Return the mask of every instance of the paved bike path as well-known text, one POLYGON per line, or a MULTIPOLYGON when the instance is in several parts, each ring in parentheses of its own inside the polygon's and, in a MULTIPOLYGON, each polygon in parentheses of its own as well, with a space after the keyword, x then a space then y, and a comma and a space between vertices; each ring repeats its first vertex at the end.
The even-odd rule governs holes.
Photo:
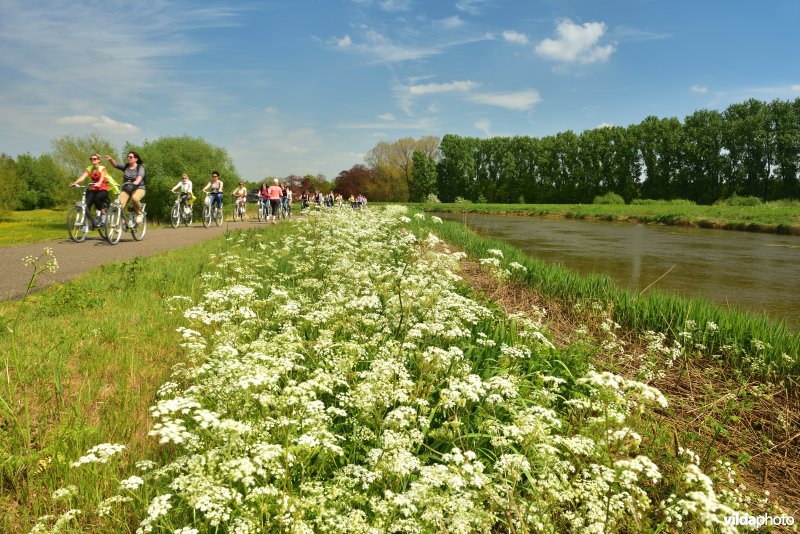
POLYGON ((65 282, 90 269, 108 263, 140 257, 146 257, 192 245, 223 234, 227 230, 267 227, 267 223, 254 221, 225 222, 219 227, 213 226, 206 228, 196 222, 191 227, 165 228, 148 228, 146 235, 142 241, 134 241, 129 232, 123 232, 120 242, 113 246, 101 239, 97 231, 91 231, 83 243, 76 243, 66 237, 62 240, 44 242, 0 248, 0 300, 19 298, 23 295, 33 273, 33 267, 23 264, 23 258, 30 256, 42 256, 45 247, 51 248, 59 266, 55 273, 42 273, 37 280, 37 290, 57 282, 65 282))

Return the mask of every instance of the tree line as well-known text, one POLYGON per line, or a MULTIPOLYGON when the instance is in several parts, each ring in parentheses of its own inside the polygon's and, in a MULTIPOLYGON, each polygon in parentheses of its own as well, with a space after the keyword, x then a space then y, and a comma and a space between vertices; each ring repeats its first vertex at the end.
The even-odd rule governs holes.
POLYGON ((434 195, 442 201, 449 202, 461 198, 477 202, 515 203, 589 203, 597 196, 615 192, 628 202, 638 198, 670 200, 680 198, 706 205, 734 195, 751 196, 771 200, 800 197, 800 98, 793 101, 776 100, 768 103, 753 99, 731 105, 723 111, 699 110, 683 119, 650 117, 635 125, 599 127, 577 134, 571 131, 538 138, 529 136, 478 138, 447 134, 441 140, 431 137, 380 143, 367 154, 366 163, 341 172, 335 181, 335 189, 358 190, 375 200, 423 201, 434 195))
POLYGON ((442 201, 453 201, 457 196, 477 202, 482 196, 487 202, 510 203, 590 203, 594 197, 611 192, 619 194, 628 202, 637 198, 662 199, 688 199, 705 205, 733 195, 761 197, 764 201, 800 197, 800 102, 799 98, 792 101, 777 100, 767 103, 753 99, 731 105, 723 111, 699 110, 680 121, 676 118, 648 117, 640 123, 626 127, 600 127, 578 134, 568 131, 545 137, 499 137, 484 139, 445 135, 439 147, 441 156, 436 168, 436 192, 442 201))

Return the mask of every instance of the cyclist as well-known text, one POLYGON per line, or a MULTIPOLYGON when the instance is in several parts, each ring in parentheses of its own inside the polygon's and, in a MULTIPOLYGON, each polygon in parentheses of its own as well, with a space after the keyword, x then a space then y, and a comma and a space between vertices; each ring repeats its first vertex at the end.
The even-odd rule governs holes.
POLYGON ((221 214, 224 182, 220 180, 219 174, 217 171, 213 171, 211 175, 211 179, 202 190, 204 192, 209 192, 210 203, 213 209, 216 206, 217 214, 221 214))
POLYGON ((287 186, 286 189, 287 212, 290 216, 291 214, 291 209, 293 198, 293 193, 290 187, 287 186))
POLYGON ((243 181, 240 181, 238 187, 234 190, 233 194, 236 199, 237 204, 242 206, 242 212, 244 216, 246 206, 247 190, 245 186, 243 181))
POLYGON ((272 224, 276 224, 276 214, 279 207, 280 209, 282 192, 280 187, 278 184, 278 180, 279 179, 275 178, 272 185, 270 185, 267 191, 270 203, 272 219, 272 224))
POLYGON ((308 193, 305 189, 304 191, 302 191, 300 199, 301 199, 301 211, 305 211, 308 207, 308 203, 309 197, 308 193))
POLYGON ((180 195, 185 207, 184 212, 189 213, 196 198, 193 192, 193 185, 187 174, 183 173, 181 179, 170 191, 174 193, 176 189, 180 188, 181 192, 180 195))
POLYGON ((93 154, 89 157, 91 163, 78 178, 71 183, 70 186, 75 186, 84 181, 87 176, 92 180, 91 184, 86 192, 86 215, 88 218, 90 209, 94 205, 97 220, 93 221, 94 226, 105 222, 105 218, 106 210, 109 204, 109 199, 108 192, 110 183, 115 192, 118 192, 118 187, 111 177, 104 166, 100 164, 101 159, 99 154, 93 154))
POLYGON ((281 205, 284 213, 288 212, 288 192, 287 194, 288 189, 285 182, 280 185, 281 189, 281 205))
POLYGON ((136 224, 141 224, 143 221, 141 202, 146 192, 146 174, 143 166, 143 162, 138 153, 134 151, 130 151, 127 155, 127 166, 119 163, 109 155, 104 156, 113 166, 123 171, 124 181, 121 192, 119 197, 120 205, 124 208, 130 197, 136 215, 135 220, 136 224))
POLYGON ((268 186, 266 181, 261 183, 259 190, 259 195, 260 205, 259 209, 265 210, 269 204, 268 186))

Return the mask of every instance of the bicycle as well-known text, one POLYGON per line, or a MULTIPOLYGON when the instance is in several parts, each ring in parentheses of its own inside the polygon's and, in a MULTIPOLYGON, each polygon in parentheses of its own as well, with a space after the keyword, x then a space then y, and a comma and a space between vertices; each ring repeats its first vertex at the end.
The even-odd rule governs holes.
POLYGON ((183 197, 184 193, 176 193, 177 196, 174 204, 171 210, 171 223, 173 228, 177 228, 182 222, 187 227, 191 225, 193 221, 193 217, 192 208, 186 202, 183 197))
POLYGON ((246 196, 237 196, 233 206, 233 219, 234 223, 238 218, 239 221, 243 221, 245 217, 246 213, 246 196))
POLYGON ((103 239, 106 239, 106 228, 102 221, 101 216, 96 214, 94 218, 90 217, 89 209, 86 204, 86 186, 76 185, 72 187, 83 189, 81 200, 75 203, 68 213, 66 224, 69 237, 75 242, 83 242, 86 238, 90 230, 97 229, 103 239))
POLYGON ((135 211, 132 205, 127 207, 128 212, 127 216, 123 213, 123 209, 118 196, 109 209, 106 221, 106 237, 109 243, 113 245, 118 243, 121 237, 123 231, 130 231, 134 240, 141 241, 146 234, 147 228, 146 204, 141 202, 141 210, 142 222, 137 224, 136 219, 135 211))
POLYGON ((267 198, 260 197, 258 201, 258 218, 259 222, 263 220, 267 220, 270 214, 270 204, 267 198))
POLYGON ((220 226, 222 222, 222 209, 216 209, 211 207, 211 198, 210 193, 206 192, 202 217, 203 226, 208 228, 213 220, 216 226, 220 226))

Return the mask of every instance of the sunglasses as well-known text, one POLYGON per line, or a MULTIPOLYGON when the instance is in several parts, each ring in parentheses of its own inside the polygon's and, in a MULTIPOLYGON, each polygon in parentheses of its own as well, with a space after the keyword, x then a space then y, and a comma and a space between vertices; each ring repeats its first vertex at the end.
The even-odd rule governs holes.
POLYGON ((91 157, 90 160, 91 161, 99 161, 100 158, 95 157, 91 157))

